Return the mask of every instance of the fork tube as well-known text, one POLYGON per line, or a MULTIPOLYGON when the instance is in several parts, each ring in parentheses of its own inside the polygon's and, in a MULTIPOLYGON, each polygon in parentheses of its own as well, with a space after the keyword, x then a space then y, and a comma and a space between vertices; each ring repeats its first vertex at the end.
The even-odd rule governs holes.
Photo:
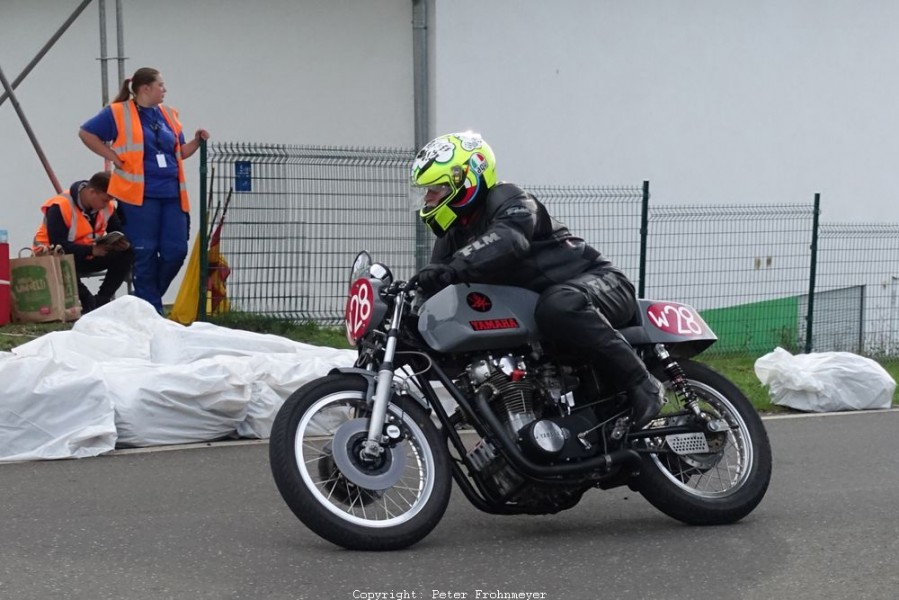
POLYGON ((380 453, 380 441, 383 434, 383 427, 390 397, 391 397, 394 372, 393 362, 395 357, 399 327, 405 302, 405 292, 400 292, 396 298, 390 330, 387 333, 387 340, 384 353, 384 357, 378 373, 367 440, 364 445, 366 454, 375 455, 380 453))

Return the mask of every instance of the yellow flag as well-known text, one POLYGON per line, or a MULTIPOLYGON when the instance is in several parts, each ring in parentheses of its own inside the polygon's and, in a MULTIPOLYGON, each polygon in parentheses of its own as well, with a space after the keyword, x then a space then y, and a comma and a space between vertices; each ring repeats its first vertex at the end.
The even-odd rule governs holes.
POLYGON ((171 312, 168 318, 188 326, 196 320, 198 311, 198 285, 200 270, 200 259, 199 236, 195 240, 189 259, 187 267, 171 312))

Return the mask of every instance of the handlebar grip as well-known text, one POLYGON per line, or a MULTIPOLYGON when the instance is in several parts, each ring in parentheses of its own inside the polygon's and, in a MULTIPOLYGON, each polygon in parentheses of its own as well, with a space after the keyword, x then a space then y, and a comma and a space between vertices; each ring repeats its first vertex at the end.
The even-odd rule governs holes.
POLYGON ((402 289, 403 293, 407 293, 411 290, 416 288, 418 284, 419 275, 415 274, 405 284, 402 289))

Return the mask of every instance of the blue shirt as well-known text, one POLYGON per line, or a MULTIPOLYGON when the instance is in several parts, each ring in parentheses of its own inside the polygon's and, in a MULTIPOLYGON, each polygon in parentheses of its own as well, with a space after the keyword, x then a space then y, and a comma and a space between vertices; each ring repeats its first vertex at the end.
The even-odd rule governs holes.
MULTIPOLYGON (((145 197, 160 198, 179 198, 180 191, 177 160, 175 156, 175 134, 169 126, 159 107, 146 108, 137 106, 143 132, 144 156, 145 197), (163 155, 166 167, 159 167, 158 153, 163 155)), ((118 130, 110 107, 106 106, 95 116, 84 123, 80 128, 97 136, 105 142, 112 142, 118 137, 118 130)), ((183 133, 178 136, 182 146, 185 142, 183 133)))

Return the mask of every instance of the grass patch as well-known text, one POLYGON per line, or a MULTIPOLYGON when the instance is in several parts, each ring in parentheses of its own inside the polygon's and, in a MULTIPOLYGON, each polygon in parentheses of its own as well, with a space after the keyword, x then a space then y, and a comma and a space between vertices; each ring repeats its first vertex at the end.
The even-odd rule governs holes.
POLYGON ((693 360, 702 363, 723 375, 733 382, 746 396, 751 402, 757 411, 764 413, 781 413, 796 412, 791 409, 773 404, 767 390, 760 382, 754 371, 754 364, 757 358, 748 355, 720 356, 713 355, 709 356, 700 355, 693 360))
MULTIPOLYGON (((709 356, 701 355, 695 359, 725 376, 738 386, 749 399, 759 412, 770 413, 791 413, 800 412, 789 408, 773 404, 767 390, 760 382, 754 372, 754 364, 757 358, 746 355, 709 356)), ((899 382, 899 357, 880 357, 874 359, 886 370, 895 381, 899 382)), ((893 397, 893 405, 899 404, 899 387, 898 385, 893 397)))
POLYGON ((66 323, 55 322, 51 323, 31 324, 8 324, 0 327, 0 351, 8 351, 15 347, 26 343, 32 340, 54 331, 61 331, 71 329, 73 322, 66 323))
POLYGON ((245 313, 232 312, 208 318, 210 323, 228 328, 275 335, 299 342, 322 346, 344 349, 350 348, 346 335, 344 327, 332 327, 319 325, 314 322, 299 322, 271 317, 245 313))
MULTIPOLYGON (((209 318, 209 322, 223 327, 279 336, 299 342, 343 349, 350 348, 343 327, 334 327, 322 326, 312 322, 299 322, 252 314, 233 312, 209 318)), ((15 347, 54 331, 62 331, 71 329, 74 323, 53 322, 38 324, 8 324, 0 327, 0 351, 8 351, 15 347)))

